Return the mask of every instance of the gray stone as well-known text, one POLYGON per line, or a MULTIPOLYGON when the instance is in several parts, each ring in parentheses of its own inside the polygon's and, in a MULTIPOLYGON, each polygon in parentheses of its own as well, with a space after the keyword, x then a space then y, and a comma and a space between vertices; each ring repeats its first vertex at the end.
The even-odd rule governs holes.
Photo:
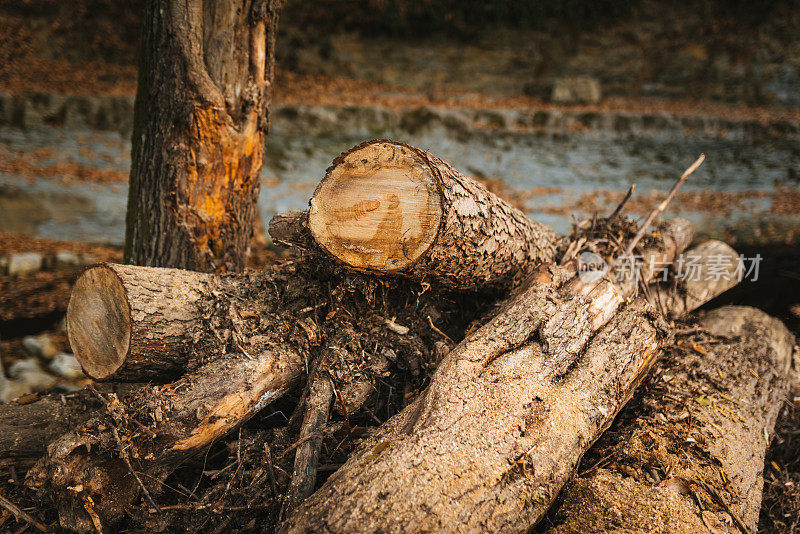
POLYGON ((43 371, 36 359, 27 359, 15 362, 8 371, 10 377, 27 386, 34 392, 46 392, 54 386, 56 381, 55 377, 43 371))
POLYGON ((54 263, 54 267, 59 268, 70 267, 74 267, 82 265, 83 263, 82 259, 79 254, 74 252, 68 251, 59 251, 55 253, 54 263))
POLYGON ((41 270, 43 262, 43 255, 33 252, 27 253, 15 253, 7 255, 5 262, 5 271, 7 275, 15 276, 33 273, 41 270))
POLYGON ((553 102, 566 104, 587 103, 598 103, 602 97, 600 83, 597 79, 586 76, 576 76, 578 77, 561 78, 556 80, 553 87, 551 98, 553 102))
POLYGON ((0 404, 4 404, 12 402, 21 396, 29 394, 33 391, 25 384, 15 380, 8 380, 3 375, 0 379, 0 404))
POLYGON ((29 354, 29 355, 47 360, 53 359, 59 352, 55 342, 46 334, 42 334, 37 336, 26 336, 22 342, 24 347, 29 354))
POLYGON ((79 363, 74 355, 66 353, 58 353, 53 359, 49 366, 50 370, 57 375, 72 380, 86 378, 79 363))

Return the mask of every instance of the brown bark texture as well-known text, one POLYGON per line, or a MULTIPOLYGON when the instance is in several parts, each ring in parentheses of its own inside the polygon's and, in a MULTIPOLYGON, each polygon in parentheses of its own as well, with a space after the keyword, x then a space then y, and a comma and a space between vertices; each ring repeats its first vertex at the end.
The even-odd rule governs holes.
MULTIPOLYGON (((124 395, 105 394, 107 406, 83 424, 68 428, 65 434, 51 437, 45 456, 28 474, 27 483, 57 500, 61 525, 79 531, 94 530, 93 513, 108 527, 130 510, 140 490, 119 452, 123 448, 134 468, 155 499, 159 499, 162 481, 178 466, 242 424, 293 386, 320 356, 327 363, 320 371, 321 381, 312 381, 303 431, 309 439, 297 446, 298 501, 314 488, 315 460, 321 443, 315 431, 326 423, 334 381, 338 390, 337 402, 354 415, 366 398, 356 393, 375 381, 374 375, 395 384, 377 350, 392 354, 392 365, 406 369, 403 381, 421 380, 423 372, 434 365, 428 361, 442 334, 431 329, 428 317, 463 324, 461 332, 448 329, 455 338, 461 336, 470 318, 475 316, 473 299, 442 298, 412 282, 369 277, 348 272, 340 279, 314 261, 284 261, 262 273, 214 275, 147 267, 103 265, 89 269, 114 275, 108 279, 124 288, 138 288, 125 296, 124 304, 135 294, 142 302, 132 303, 131 328, 166 321, 151 339, 136 341, 149 349, 141 352, 139 376, 147 376, 147 361, 162 370, 157 332, 168 332, 163 341, 185 357, 183 377, 167 385, 132 384, 124 395), (186 308, 197 310, 187 324, 179 301, 172 312, 166 311, 177 295, 193 294, 186 308), (387 326, 388 317, 409 326, 402 336, 387 326), (186 329, 183 336, 172 336, 173 327, 186 329), (115 429, 122 440, 121 448, 113 436, 115 429)), ((97 343, 95 352, 114 349, 114 344, 97 343)), ((108 295, 107 287, 96 288, 100 295, 108 295)))
POLYGON ((620 409, 655 358, 663 336, 654 314, 640 301, 615 314, 622 299, 614 285, 602 282, 588 289, 572 276, 575 270, 547 265, 539 269, 532 283, 493 318, 450 352, 432 377, 430 386, 416 401, 384 425, 336 473, 283 524, 283 532, 376 532, 481 530, 486 531, 521 531, 533 525, 545 512, 585 451, 620 409))
POLYGON ((548 531, 554 534, 644 530, 663 533, 726 532, 755 532, 761 505, 765 453, 779 412, 788 391, 794 337, 780 321, 754 308, 730 306, 711 311, 697 323, 700 330, 678 335, 677 344, 668 349, 646 391, 625 408, 610 436, 601 438, 595 456, 601 457, 565 489, 564 500, 548 531))
POLYGON ((206 327, 203 305, 215 287, 213 275, 182 270, 152 267, 139 267, 106 263, 87 269, 76 282, 72 292, 67 312, 67 325, 71 347, 86 374, 96 380, 163 381, 183 373, 191 351, 199 352, 203 349, 195 341, 201 339, 201 329, 206 327))
POLYGON ((239 271, 243 268, 256 214, 256 200, 259 192, 264 140, 269 126, 268 112, 274 66, 274 45, 280 0, 151 0, 147 2, 135 112, 125 251, 125 263, 151 266, 176 267, 205 272, 239 271))
MULTIPOLYGON (((127 510, 138 492, 138 486, 120 458, 116 443, 110 439, 110 427, 117 428, 138 472, 144 473, 153 493, 160 491, 159 482, 185 460, 241 424, 290 389, 301 375, 309 342, 306 333, 292 322, 293 315, 306 301, 286 297, 307 290, 300 277, 289 277, 286 272, 279 270, 272 273, 204 277, 203 297, 197 304, 203 327, 184 341, 189 349, 185 376, 165 386, 142 385, 121 399, 109 394, 107 414, 101 413, 49 443, 45 456, 27 476, 30 487, 47 489, 58 498, 61 525, 79 531, 91 531, 94 527, 86 507, 86 497, 91 499, 93 510, 103 521, 114 521, 127 510), (276 294, 276 284, 284 285, 284 295, 276 294)), ((165 284, 185 282, 185 277, 172 277, 172 270, 127 266, 103 266, 96 269, 113 269, 115 275, 126 279, 123 285, 128 287, 154 285, 154 274, 165 284)), ((142 307, 139 321, 151 324, 171 302, 170 291, 150 292, 148 298, 161 300, 142 307)), ((182 324, 180 318, 172 317, 173 322, 182 324)))
MULTIPOLYGON (((613 420, 655 361, 664 333, 660 315, 642 301, 624 304, 640 286, 625 280, 618 285, 615 271, 602 278, 575 276, 581 265, 573 260, 563 267, 543 265, 522 292, 510 298, 498 314, 449 353, 431 378, 431 385, 416 401, 384 425, 310 498, 283 522, 282 532, 336 532, 471 531, 524 531, 539 522, 588 449, 613 420)), ((662 224, 663 239, 651 243, 644 252, 670 263, 688 243, 685 224, 662 224)), ((641 282, 648 283, 657 271, 643 269, 641 282)), ((715 287, 720 293, 736 282, 715 287)))
POLYGON ((400 273, 412 278, 452 289, 463 290, 507 288, 525 278, 538 265, 555 259, 558 237, 551 229, 526 217, 523 213, 489 191, 480 183, 462 174, 440 159, 423 150, 390 140, 377 140, 360 145, 336 158, 311 199, 308 223, 312 234, 323 250, 351 267, 366 271, 400 273))

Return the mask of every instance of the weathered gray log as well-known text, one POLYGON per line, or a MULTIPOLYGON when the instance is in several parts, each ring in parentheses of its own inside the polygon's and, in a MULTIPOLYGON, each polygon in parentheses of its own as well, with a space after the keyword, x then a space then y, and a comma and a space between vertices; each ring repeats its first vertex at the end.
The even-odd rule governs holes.
POLYGON ((761 503, 765 452, 779 412, 788 390, 794 337, 780 321, 754 308, 731 306, 709 312, 698 324, 712 335, 696 342, 683 337, 683 345, 669 351, 654 385, 636 405, 624 411, 613 441, 599 453, 605 459, 602 465, 579 476, 565 490, 563 503, 549 532, 556 534, 600 533, 612 530, 674 533, 756 531, 761 503))

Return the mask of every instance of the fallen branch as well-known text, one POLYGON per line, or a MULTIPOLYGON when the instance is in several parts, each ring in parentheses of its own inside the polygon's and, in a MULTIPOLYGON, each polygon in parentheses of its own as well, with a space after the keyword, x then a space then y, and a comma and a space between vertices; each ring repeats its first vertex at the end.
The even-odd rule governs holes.
POLYGON ((10 501, 0 495, 0 506, 12 514, 20 521, 24 521, 41 532, 49 532, 46 526, 21 509, 10 501))
POLYGON ((644 530, 660 532, 725 532, 735 525, 742 533, 755 532, 761 504, 765 452, 779 412, 788 391, 794 337, 781 322, 754 308, 731 306, 709 312, 699 323, 700 329, 678 339, 679 344, 669 349, 651 388, 622 413, 612 439, 601 439, 598 454, 603 456, 603 465, 580 475, 564 491, 564 501, 554 519, 555 525, 548 532, 554 534, 607 532, 611 530, 644 530))

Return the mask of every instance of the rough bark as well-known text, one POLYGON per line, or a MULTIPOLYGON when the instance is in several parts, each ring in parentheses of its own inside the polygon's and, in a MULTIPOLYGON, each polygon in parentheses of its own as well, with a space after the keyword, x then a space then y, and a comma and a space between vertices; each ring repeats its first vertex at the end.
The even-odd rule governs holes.
POLYGON ((554 260, 558 239, 552 230, 527 218, 523 213, 487 190, 483 185, 463 175, 441 160, 424 151, 395 141, 379 140, 358 146, 336 158, 311 199, 308 223, 310 230, 320 247, 331 256, 353 268, 366 271, 400 273, 417 280, 432 282, 451 289, 503 288, 521 280, 540 264, 554 260))
POLYGON ((744 265, 738 253, 725 243, 715 240, 709 240, 691 249, 684 254, 685 261, 681 267, 684 272, 679 283, 661 282, 654 286, 649 292, 657 307, 668 316, 675 318, 680 317, 693 310, 714 296, 723 293, 741 281, 744 274, 744 265), (689 272, 696 268, 697 272, 689 272))
POLYGON ((203 350, 195 344, 204 325, 203 306, 215 288, 212 275, 176 269, 130 266, 106 263, 87 269, 76 282, 72 292, 67 312, 67 326, 71 347, 86 374, 96 380, 165 381, 178 375, 184 370, 191 352, 203 350))
MULTIPOLYGON (((420 531, 524 531, 537 523, 572 474, 583 454, 607 427, 647 373, 655 359, 663 336, 656 312, 638 301, 618 309, 639 287, 636 283, 614 283, 615 271, 603 278, 575 276, 579 264, 570 261, 565 267, 542 266, 526 289, 510 299, 497 316, 463 341, 447 355, 431 379, 431 386, 411 405, 381 428, 307 501, 283 524, 283 532, 420 531)), ((666 239, 646 252, 671 262, 689 241, 666 239)), ((650 268, 642 273, 644 284, 658 272, 650 268)))
POLYGON ((445 357, 424 394, 380 429, 283 525, 284 532, 332 531, 336 532, 453 530, 521 531, 534 524, 544 512, 582 455, 628 398, 656 356, 662 335, 653 318, 640 302, 615 315, 622 298, 615 285, 602 281, 592 289, 583 286, 577 278, 564 285, 575 270, 543 265, 529 287, 506 305, 498 315, 462 342, 445 357))
POLYGON ((601 440, 599 454, 602 464, 597 468, 590 468, 566 489, 563 503, 549 532, 556 534, 619 531, 640 531, 674 533, 755 531, 761 504, 765 452, 783 401, 787 395, 794 337, 780 321, 754 308, 731 306, 712 311, 699 322, 699 327, 711 334, 679 337, 680 344, 668 352, 650 389, 619 417, 621 421, 611 438, 601 440))
MULTIPOLYGON (((302 374, 308 341, 294 337, 289 325, 297 321, 295 314, 309 303, 301 298, 284 299, 275 292, 279 282, 291 296, 299 291, 308 293, 308 283, 279 269, 270 273, 207 277, 208 290, 201 302, 199 315, 205 325, 189 344, 199 351, 190 353, 187 376, 165 386, 145 386, 120 400, 110 395, 111 424, 107 415, 101 414, 49 444, 46 455, 28 475, 28 484, 36 488, 46 488, 58 498, 61 524, 67 528, 82 531, 92 530, 94 526, 85 507, 87 497, 91 498, 95 512, 104 522, 116 520, 126 511, 138 492, 137 484, 116 452, 117 445, 109 436, 109 425, 118 427, 134 464, 153 493, 160 491, 159 482, 184 461, 244 422, 288 390, 302 374)), ((171 272, 141 267, 126 267, 114 273, 152 281, 153 272, 171 272)), ((170 300, 169 292, 152 293, 164 301, 141 309, 142 313, 159 314, 170 300)))
POLYGON ((5 475, 8 468, 13 466, 21 476, 41 457, 49 443, 55 438, 80 425, 93 413, 84 407, 85 396, 64 398, 63 403, 60 395, 48 395, 30 404, 21 405, 15 403, 0 405, 0 473, 5 475))
POLYGON ((273 52, 280 0, 151 0, 147 2, 135 112, 125 252, 125 263, 206 271, 237 271, 243 268, 256 210, 264 141, 269 125, 268 112, 273 74, 273 52))

